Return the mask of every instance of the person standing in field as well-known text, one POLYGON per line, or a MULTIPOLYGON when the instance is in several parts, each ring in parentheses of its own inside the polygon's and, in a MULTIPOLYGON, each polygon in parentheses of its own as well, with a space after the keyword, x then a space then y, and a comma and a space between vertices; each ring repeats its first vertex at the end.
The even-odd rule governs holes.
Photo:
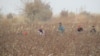
POLYGON ((82 32, 83 31, 83 27, 82 27, 79 25, 77 29, 78 32, 82 32))
POLYGON ((41 27, 39 30, 38 28, 38 33, 41 35, 45 35, 45 33, 43 29, 41 27))
POLYGON ((58 27, 58 31, 62 33, 66 32, 65 31, 65 29, 61 22, 60 22, 58 27))
POLYGON ((38 30, 39 35, 44 36, 45 35, 45 31, 43 30, 43 26, 40 26, 40 28, 38 30))
POLYGON ((96 32, 95 26, 92 26, 92 30, 91 28, 90 32, 96 32))

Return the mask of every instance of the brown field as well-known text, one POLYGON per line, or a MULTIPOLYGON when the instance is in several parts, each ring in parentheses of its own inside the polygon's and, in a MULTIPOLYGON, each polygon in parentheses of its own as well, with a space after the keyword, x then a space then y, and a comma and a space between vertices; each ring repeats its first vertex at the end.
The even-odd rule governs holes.
MULTIPOLYGON (((100 56, 100 35, 99 30, 95 33, 91 33, 89 32, 91 28, 90 26, 95 25, 92 23, 84 23, 84 21, 81 22, 83 23, 72 23, 74 21, 70 19, 69 21, 65 19, 61 20, 57 19, 53 20, 52 20, 48 22, 39 22, 31 24, 13 24, 5 20, 4 22, 3 20, 1 24, 0 22, 0 56, 100 56), (59 22, 63 22, 63 26, 64 25, 66 30, 65 33, 62 34, 57 31, 57 27, 59 22), (46 35, 44 36, 40 36, 37 32, 38 28, 40 28, 40 26, 43 26, 44 31, 45 29, 46 35), (76 31, 77 27, 78 24, 80 24, 84 27, 84 31, 80 33, 76 31), (24 35, 21 33, 25 31, 29 33, 26 35, 24 35), (71 21, 71 24, 70 22, 71 21)), ((98 26, 97 29, 100 29, 100 24, 98 24, 100 23, 94 24, 98 26)))

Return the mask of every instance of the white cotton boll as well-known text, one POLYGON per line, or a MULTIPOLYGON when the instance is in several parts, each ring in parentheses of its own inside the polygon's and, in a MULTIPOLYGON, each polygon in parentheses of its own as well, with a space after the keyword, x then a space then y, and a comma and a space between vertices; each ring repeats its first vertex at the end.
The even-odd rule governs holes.
POLYGON ((88 55, 91 56, 93 55, 88 55))
POLYGON ((47 56, 53 56, 53 53, 52 53, 47 56))
POLYGON ((30 56, 32 56, 31 54, 30 56))

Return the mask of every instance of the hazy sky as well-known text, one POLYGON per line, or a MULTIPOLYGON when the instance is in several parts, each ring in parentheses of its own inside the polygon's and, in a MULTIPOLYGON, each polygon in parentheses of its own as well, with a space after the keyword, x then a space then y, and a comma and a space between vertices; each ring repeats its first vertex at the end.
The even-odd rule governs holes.
MULTIPOLYGON (((55 14, 59 13, 59 12, 65 8, 66 10, 75 12, 79 12, 80 8, 83 7, 84 9, 85 10, 86 10, 93 13, 100 13, 100 0, 45 0, 43 1, 49 2, 51 6, 54 13, 55 14)), ((2 8, 3 13, 6 14, 11 12, 12 13, 19 13, 20 11, 19 7, 20 9, 22 6, 20 0, 0 0, 0 8, 2 8)))

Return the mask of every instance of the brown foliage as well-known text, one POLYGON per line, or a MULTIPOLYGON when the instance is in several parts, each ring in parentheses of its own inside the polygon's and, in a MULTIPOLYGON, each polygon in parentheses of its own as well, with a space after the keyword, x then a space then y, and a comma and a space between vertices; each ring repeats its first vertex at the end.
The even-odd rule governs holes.
POLYGON ((7 19, 13 19, 13 15, 14 14, 11 13, 7 14, 7 19))
POLYGON ((64 10, 62 10, 60 14, 62 18, 63 17, 68 17, 68 11, 64 10))
POLYGON ((37 19, 35 20, 47 20, 51 18, 52 16, 52 12, 49 4, 46 4, 44 3, 40 0, 34 0, 34 2, 29 2, 25 3, 25 6, 23 11, 28 18, 33 21, 33 20, 37 19))

